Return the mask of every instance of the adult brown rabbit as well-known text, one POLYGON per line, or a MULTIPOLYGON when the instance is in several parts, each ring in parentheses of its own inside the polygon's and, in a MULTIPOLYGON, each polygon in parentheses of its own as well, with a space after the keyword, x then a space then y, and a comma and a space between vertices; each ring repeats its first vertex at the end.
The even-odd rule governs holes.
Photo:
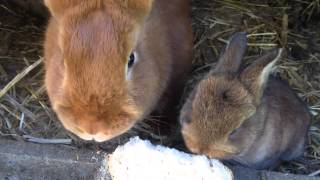
POLYGON ((231 39, 223 55, 219 60, 217 66, 211 70, 205 78, 199 82, 184 104, 180 114, 181 130, 185 143, 192 152, 206 155, 213 158, 217 158, 239 163, 243 165, 258 169, 268 168, 276 165, 281 161, 287 161, 295 158, 302 154, 304 150, 305 143, 310 120, 309 110, 306 106, 286 83, 274 77, 269 77, 275 63, 281 56, 282 49, 276 49, 261 57, 241 71, 239 67, 246 49, 247 40, 245 33, 236 33, 231 39))
POLYGON ((65 128, 85 140, 106 141, 127 131, 138 121, 148 115, 158 107, 171 108, 177 100, 184 84, 185 75, 191 67, 192 37, 188 0, 77 0, 44 0, 52 15, 46 32, 45 47, 45 83, 52 106, 65 128))

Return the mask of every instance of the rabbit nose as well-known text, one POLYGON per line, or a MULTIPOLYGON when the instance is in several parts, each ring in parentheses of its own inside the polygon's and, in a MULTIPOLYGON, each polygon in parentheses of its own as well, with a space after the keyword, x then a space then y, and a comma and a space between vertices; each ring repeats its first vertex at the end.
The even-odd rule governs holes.
POLYGON ((88 133, 91 135, 96 135, 97 134, 97 130, 95 129, 90 129, 90 131, 88 133))
POLYGON ((98 125, 94 124, 90 126, 88 132, 88 133, 92 135, 96 135, 98 132, 98 125))

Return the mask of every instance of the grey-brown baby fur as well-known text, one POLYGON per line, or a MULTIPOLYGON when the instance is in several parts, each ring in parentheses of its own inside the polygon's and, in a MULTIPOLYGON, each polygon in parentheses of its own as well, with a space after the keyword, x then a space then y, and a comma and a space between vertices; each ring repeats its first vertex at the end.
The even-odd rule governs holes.
POLYGON ((274 77, 268 77, 273 65, 280 56, 280 50, 275 50, 260 58, 243 70, 239 72, 239 67, 246 48, 246 35, 243 33, 238 33, 232 37, 224 55, 221 57, 216 68, 211 71, 195 88, 185 103, 181 111, 180 120, 182 127, 182 132, 186 145, 192 152, 206 155, 216 158, 229 160, 240 164, 258 169, 262 169, 274 166, 283 160, 286 161, 296 158, 303 152, 310 120, 309 110, 306 106, 286 83, 274 77))

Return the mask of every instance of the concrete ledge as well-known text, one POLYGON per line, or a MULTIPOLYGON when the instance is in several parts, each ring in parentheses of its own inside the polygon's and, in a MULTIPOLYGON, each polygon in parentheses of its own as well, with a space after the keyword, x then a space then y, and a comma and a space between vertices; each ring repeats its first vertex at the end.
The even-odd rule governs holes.
POLYGON ((303 175, 285 174, 277 172, 267 171, 261 171, 253 170, 248 168, 240 167, 231 167, 235 177, 235 180, 320 180, 320 177, 312 177, 303 175))
MULTIPOLYGON (((92 179, 107 180, 111 179, 107 173, 104 160, 105 160, 105 154, 103 153, 89 151, 63 145, 45 145, 23 142, 0 139, 0 180, 4 179, 9 180, 37 180, 66 179, 71 180, 92 179)), ((231 167, 235 176, 235 180, 320 180, 320 177, 312 177, 299 175, 285 174, 275 172, 263 171, 256 171, 251 169, 240 167, 231 167)))
POLYGON ((103 164, 104 154, 90 151, 80 150, 69 146, 59 145, 43 145, 31 143, 13 141, 0 139, 0 179, 17 180, 35 180, 58 179, 95 179, 95 177, 100 176, 100 169, 103 164))

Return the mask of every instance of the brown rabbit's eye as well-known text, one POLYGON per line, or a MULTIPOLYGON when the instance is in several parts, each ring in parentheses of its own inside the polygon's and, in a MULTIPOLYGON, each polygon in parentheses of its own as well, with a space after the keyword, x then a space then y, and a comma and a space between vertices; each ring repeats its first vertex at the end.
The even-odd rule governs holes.
POLYGON ((128 68, 131 68, 133 65, 135 61, 135 54, 133 53, 131 53, 129 57, 128 64, 128 68))
POLYGON ((191 122, 191 118, 188 116, 184 116, 184 117, 179 119, 181 125, 186 124, 192 123, 191 122))

